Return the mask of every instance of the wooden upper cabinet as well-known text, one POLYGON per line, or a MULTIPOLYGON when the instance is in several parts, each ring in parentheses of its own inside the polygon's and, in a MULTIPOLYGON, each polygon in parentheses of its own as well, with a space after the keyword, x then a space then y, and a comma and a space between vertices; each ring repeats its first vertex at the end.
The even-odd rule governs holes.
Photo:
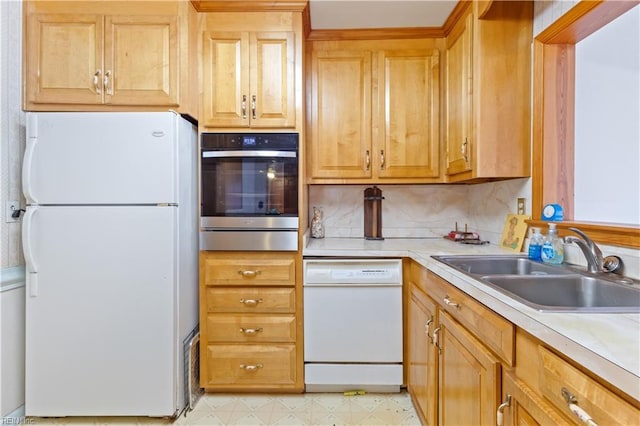
POLYGON ((188 14, 196 14, 189 4, 184 2, 86 2, 28 1, 24 8, 26 31, 24 55, 24 75, 25 93, 24 106, 26 110, 116 110, 173 109, 196 115, 190 99, 195 83, 189 74, 196 69, 190 60, 188 14))
POLYGON ((530 176, 531 118, 531 52, 533 4, 529 1, 495 1, 488 4, 484 2, 471 2, 446 38, 445 68, 445 121, 446 171, 448 182, 480 182, 493 179, 504 179, 530 176))
POLYGON ((227 127, 286 128, 295 127, 295 95, 294 74, 295 60, 293 32, 206 31, 203 37, 203 126, 208 127, 227 127))
POLYGON ((178 59, 177 16, 106 16, 105 20, 104 63, 104 72, 102 89, 105 103, 117 105, 178 105, 178 59))
POLYGON ((473 140, 472 133, 472 68, 472 51, 473 17, 470 13, 466 18, 459 21, 447 39, 445 76, 446 86, 446 114, 445 135, 447 154, 447 174, 452 175, 471 170, 470 153, 470 144, 473 140))
POLYGON ((312 76, 311 137, 310 174, 312 178, 367 178, 371 176, 372 161, 371 142, 371 51, 312 51, 312 76))
POLYGON ((440 175, 439 158, 439 51, 435 49, 431 51, 412 50, 380 51, 378 63, 381 90, 379 90, 381 115, 378 121, 381 125, 380 142, 374 154, 377 174, 380 178, 436 178, 440 175))
POLYGON ((439 129, 440 115, 440 54, 434 40, 388 41, 379 43, 347 41, 336 43, 314 42, 311 51, 311 105, 308 171, 311 183, 415 183, 440 181, 440 138, 439 129), (429 50, 417 46, 434 45, 429 50))
POLYGON ((100 89, 103 65, 102 55, 104 19, 99 15, 57 14, 34 14, 29 16, 27 22, 26 49, 28 60, 26 64, 26 89, 28 103, 54 103, 89 104, 102 103, 103 99, 100 89))

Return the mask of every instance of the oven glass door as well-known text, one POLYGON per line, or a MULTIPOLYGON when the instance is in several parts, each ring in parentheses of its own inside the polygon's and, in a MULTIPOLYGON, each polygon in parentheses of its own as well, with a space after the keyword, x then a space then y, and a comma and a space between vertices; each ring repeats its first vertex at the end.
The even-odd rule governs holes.
POLYGON ((201 169, 201 197, 203 217, 237 216, 298 216, 298 160, 295 152, 273 151, 203 151, 201 169))

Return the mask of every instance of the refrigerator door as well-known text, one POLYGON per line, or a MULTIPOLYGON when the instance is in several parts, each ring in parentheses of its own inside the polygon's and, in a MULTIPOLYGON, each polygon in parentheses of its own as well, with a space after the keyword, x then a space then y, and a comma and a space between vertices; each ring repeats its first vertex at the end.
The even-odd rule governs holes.
POLYGON ((170 416, 176 414, 177 360, 176 314, 176 206, 30 206, 24 218, 23 237, 26 265, 26 380, 25 413, 30 416, 86 416, 117 415, 170 416))
POLYGON ((177 121, 181 118, 174 112, 89 112, 67 113, 50 112, 46 113, 27 113, 27 134, 23 168, 23 190, 28 204, 156 204, 177 202, 177 146, 177 121))

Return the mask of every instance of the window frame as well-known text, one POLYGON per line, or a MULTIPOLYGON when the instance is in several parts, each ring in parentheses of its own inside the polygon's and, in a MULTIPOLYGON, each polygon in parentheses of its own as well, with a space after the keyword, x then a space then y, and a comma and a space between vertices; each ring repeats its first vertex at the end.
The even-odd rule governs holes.
POLYGON ((614 223, 573 221, 574 195, 575 91, 575 44, 639 4, 640 1, 628 1, 582 0, 534 38, 533 53, 533 101, 532 170, 532 219, 527 222, 532 226, 546 226, 547 222, 541 220, 542 207, 549 202, 563 205, 565 220, 556 224, 560 235, 570 234, 569 227, 578 227, 599 243, 617 246, 640 248, 640 227, 614 223))

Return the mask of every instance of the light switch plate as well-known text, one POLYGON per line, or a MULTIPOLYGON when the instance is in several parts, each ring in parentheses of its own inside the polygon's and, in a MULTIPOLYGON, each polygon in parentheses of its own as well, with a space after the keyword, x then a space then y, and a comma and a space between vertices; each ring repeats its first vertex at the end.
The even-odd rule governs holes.
POLYGON ((520 215, 524 215, 525 213, 525 209, 526 199, 524 198, 517 198, 517 214, 520 215))

